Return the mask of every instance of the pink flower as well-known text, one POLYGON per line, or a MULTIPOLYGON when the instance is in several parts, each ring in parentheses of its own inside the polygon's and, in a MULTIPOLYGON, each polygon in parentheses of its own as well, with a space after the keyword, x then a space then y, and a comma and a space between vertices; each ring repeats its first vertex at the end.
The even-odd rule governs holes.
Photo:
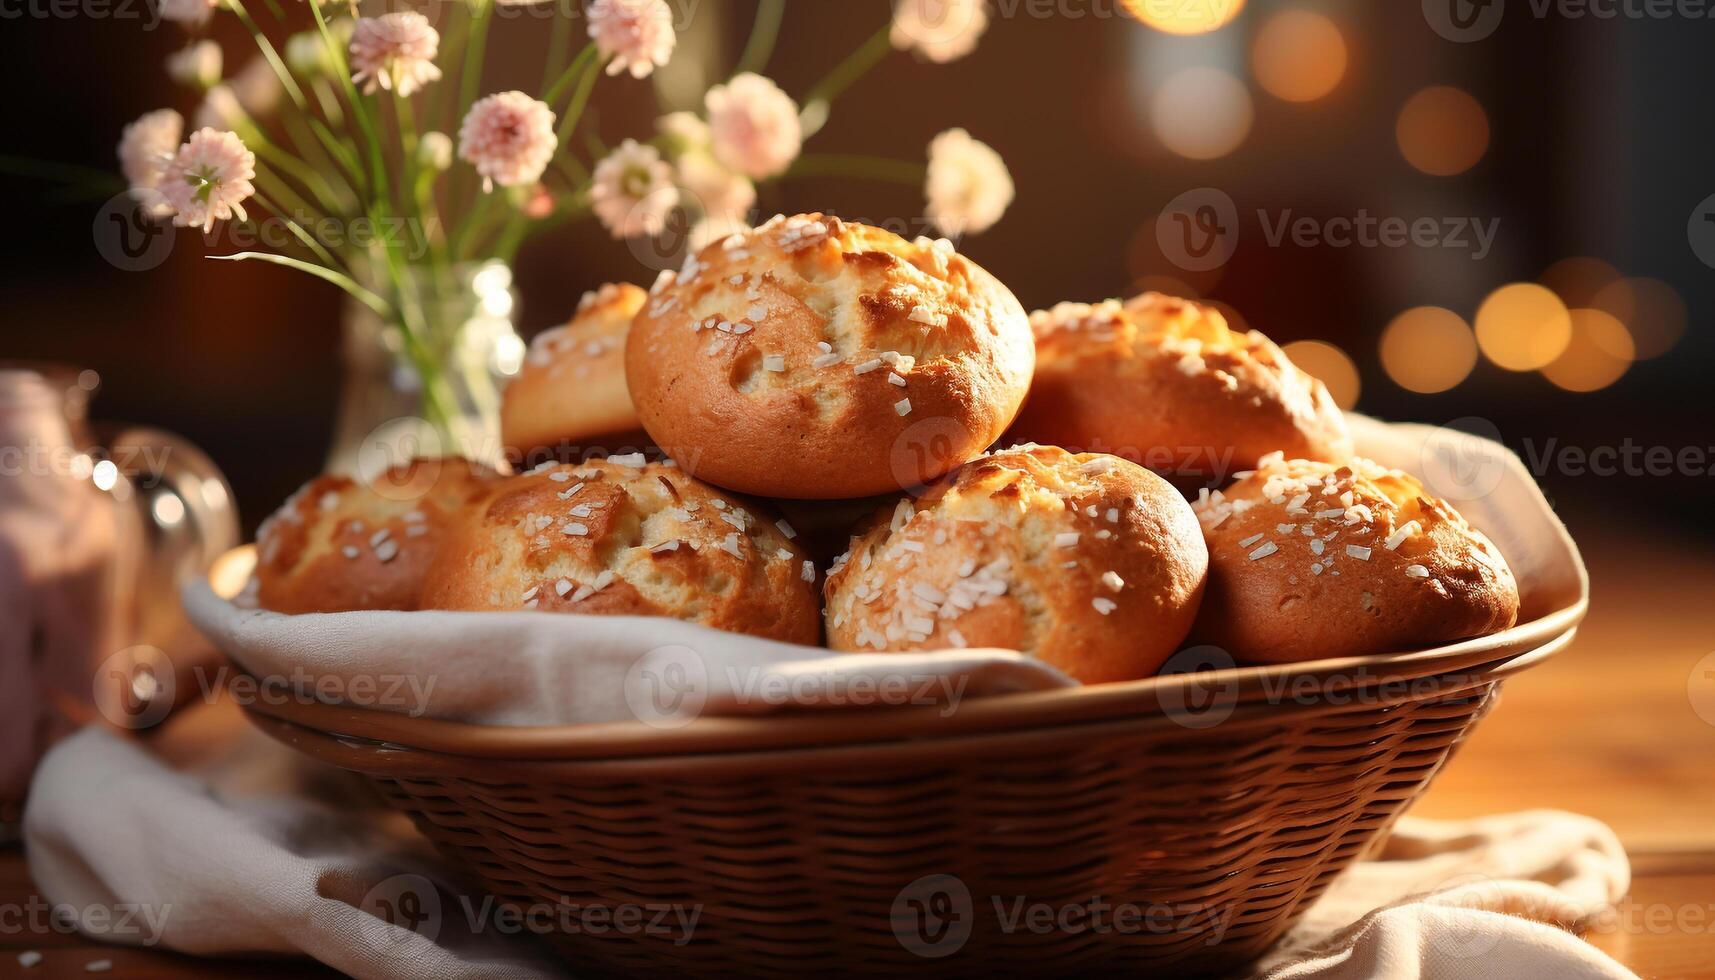
POLYGON ((181 140, 184 124, 182 116, 173 109, 160 109, 146 114, 124 128, 117 150, 123 173, 130 186, 130 192, 148 216, 164 218, 171 213, 171 208, 163 199, 159 189, 163 174, 181 140))
POLYGON ((628 139, 595 166, 590 193, 594 211, 602 223, 616 239, 660 234, 678 198, 672 181, 673 171, 654 147, 628 139))
POLYGON ((952 236, 985 231, 999 221, 1015 195, 1014 185, 1004 161, 992 148, 974 139, 964 129, 951 129, 940 134, 931 142, 925 190, 928 203, 927 214, 938 227, 952 236))
POLYGON ((590 22, 588 32, 604 58, 611 58, 606 70, 610 76, 627 70, 635 78, 644 78, 669 61, 676 43, 671 11, 665 0, 593 0, 586 9, 590 22))
POLYGON ((705 96, 713 150, 717 159, 728 168, 757 180, 782 173, 799 154, 803 142, 797 104, 770 80, 751 72, 735 76, 727 85, 712 87, 705 96))
POLYGON ((986 0, 897 0, 889 39, 895 48, 914 50, 921 58, 938 63, 946 63, 963 57, 971 52, 988 26, 989 17, 986 0))
POLYGON ((400 12, 358 19, 350 44, 351 64, 356 69, 352 81, 364 83, 364 93, 372 92, 378 87, 395 91, 402 97, 408 97, 425 84, 441 78, 441 70, 432 63, 438 52, 439 34, 423 14, 413 12, 400 12))
POLYGON ((204 24, 218 4, 218 0, 160 0, 158 10, 159 16, 163 19, 194 26, 204 24))
POLYGON ((473 105, 462 123, 459 142, 459 157, 474 166, 483 177, 485 190, 491 190, 493 185, 511 186, 536 182, 549 164, 558 145, 554 131, 555 113, 544 103, 515 90, 487 96, 473 105))
POLYGON ((161 195, 174 211, 174 223, 182 227, 200 226, 205 233, 211 231, 216 220, 226 220, 236 215, 240 221, 247 218, 241 202, 254 194, 255 156, 233 132, 203 128, 192 134, 168 163, 161 178, 161 195))

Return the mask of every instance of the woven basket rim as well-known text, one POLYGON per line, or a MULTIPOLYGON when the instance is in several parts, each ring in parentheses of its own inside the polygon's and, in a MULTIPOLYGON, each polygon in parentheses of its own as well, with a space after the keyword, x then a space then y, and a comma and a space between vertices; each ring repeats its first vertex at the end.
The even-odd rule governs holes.
MULTIPOLYGON (((1588 606, 1582 595, 1574 604, 1505 631, 1442 647, 1401 654, 1343 658, 1293 664, 1241 667, 1132 681, 972 698, 953 705, 912 705, 872 708, 785 710, 750 716, 699 717, 678 728, 662 728, 636 721, 547 726, 499 726, 411 716, 390 711, 292 699, 246 700, 245 711, 313 732, 397 747, 479 759, 589 760, 791 750, 808 747, 949 738, 1051 728, 1117 719, 1185 729, 1182 707, 1194 692, 1214 688, 1234 713, 1252 711, 1275 720, 1407 686, 1429 694, 1511 673, 1544 660, 1570 641, 1588 606)), ((234 661, 233 682, 249 675, 234 661)))
MULTIPOLYGON (((1056 724, 982 728, 972 726, 926 738, 868 722, 874 715, 911 709, 866 709, 866 724, 854 727, 847 712, 843 728, 862 727, 865 737, 786 742, 777 737, 752 745, 733 737, 699 748, 681 743, 678 751, 633 752, 628 744, 611 745, 606 753, 592 752, 586 739, 568 743, 552 741, 553 729, 510 729, 409 718, 337 705, 246 705, 251 721, 271 737, 323 762, 385 778, 438 778, 481 771, 497 778, 530 774, 540 777, 559 771, 640 779, 694 771, 701 776, 850 765, 871 768, 932 753, 942 757, 960 757, 969 750, 1058 741, 1074 744, 1119 729, 1134 731, 1141 727, 1172 729, 1179 724, 1167 715, 1117 715, 1056 724), (401 742, 395 736, 414 736, 414 742, 401 742)), ((1300 719, 1402 703, 1457 696, 1538 665, 1568 646, 1578 632, 1572 627, 1533 648, 1475 670, 1431 677, 1440 683, 1378 698, 1366 704, 1321 703, 1292 705, 1265 703, 1238 705, 1213 733, 1222 736, 1283 721, 1283 710, 1300 719)), ((842 712, 816 712, 787 719, 826 722, 842 712)), ((791 726, 774 725, 768 734, 774 736, 791 726)))

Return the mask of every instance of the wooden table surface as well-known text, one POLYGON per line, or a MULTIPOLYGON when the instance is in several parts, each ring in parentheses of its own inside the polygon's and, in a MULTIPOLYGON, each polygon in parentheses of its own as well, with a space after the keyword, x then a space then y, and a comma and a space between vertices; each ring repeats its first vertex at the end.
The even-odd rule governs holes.
MULTIPOLYGON (((1539 807, 1564 808, 1597 817, 1616 829, 1633 859, 1634 884, 1611 924, 1585 937, 1646 979, 1715 978, 1715 628, 1715 563, 1686 542, 1583 534, 1573 522, 1593 575, 1592 611, 1576 643, 1554 659, 1510 682, 1499 705, 1413 810, 1419 816, 1453 818, 1539 807)), ((87 964, 110 960, 112 971, 96 975, 129 978, 330 977, 337 975, 306 960, 200 960, 168 953, 105 946, 75 935, 20 933, 0 922, 0 977, 88 977, 87 964), (39 951, 44 960, 25 972, 15 958, 25 950, 39 951)), ((0 848, 0 909, 20 906, 37 894, 18 848, 0 848)), ((196 727, 200 720, 186 717, 171 724, 196 727)))

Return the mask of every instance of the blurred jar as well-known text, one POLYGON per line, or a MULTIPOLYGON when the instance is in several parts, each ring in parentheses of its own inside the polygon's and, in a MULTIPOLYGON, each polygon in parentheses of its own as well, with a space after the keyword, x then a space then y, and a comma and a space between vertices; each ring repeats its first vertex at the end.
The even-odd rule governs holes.
MULTIPOLYGON (((176 668, 161 647, 180 643, 187 634, 175 596, 178 577, 205 569, 213 555, 236 544, 237 527, 228 486, 202 453, 175 437, 143 428, 114 429, 103 449, 88 423, 88 404, 100 384, 95 372, 55 366, 0 363, 0 842, 15 837, 30 778, 43 753, 58 739, 87 723, 102 721, 124 728, 146 727, 171 710, 176 668)), ((182 652, 175 662, 188 666, 203 654, 182 652)))

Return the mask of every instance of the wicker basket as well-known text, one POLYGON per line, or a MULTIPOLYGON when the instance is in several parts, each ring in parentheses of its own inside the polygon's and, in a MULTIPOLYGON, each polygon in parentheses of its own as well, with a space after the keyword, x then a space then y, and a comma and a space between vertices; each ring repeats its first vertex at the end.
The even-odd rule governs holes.
POLYGON ((1218 972, 1255 959, 1412 802, 1496 699, 1501 680, 1569 643, 1586 604, 1579 593, 1513 631, 1433 651, 1282 667, 1237 669, 1104 686, 974 699, 946 717, 935 707, 702 719, 675 731, 628 723, 547 729, 473 726, 325 704, 253 704, 251 719, 277 739, 323 761, 363 774, 438 846, 503 901, 519 907, 693 907, 699 915, 693 935, 570 929, 552 937, 580 972, 684 971, 762 974, 920 970, 974 972, 1171 967, 1175 974, 1218 972), (1014 918, 1021 905, 1057 915, 1101 901, 1131 910, 1100 928, 1042 928, 1014 918))

